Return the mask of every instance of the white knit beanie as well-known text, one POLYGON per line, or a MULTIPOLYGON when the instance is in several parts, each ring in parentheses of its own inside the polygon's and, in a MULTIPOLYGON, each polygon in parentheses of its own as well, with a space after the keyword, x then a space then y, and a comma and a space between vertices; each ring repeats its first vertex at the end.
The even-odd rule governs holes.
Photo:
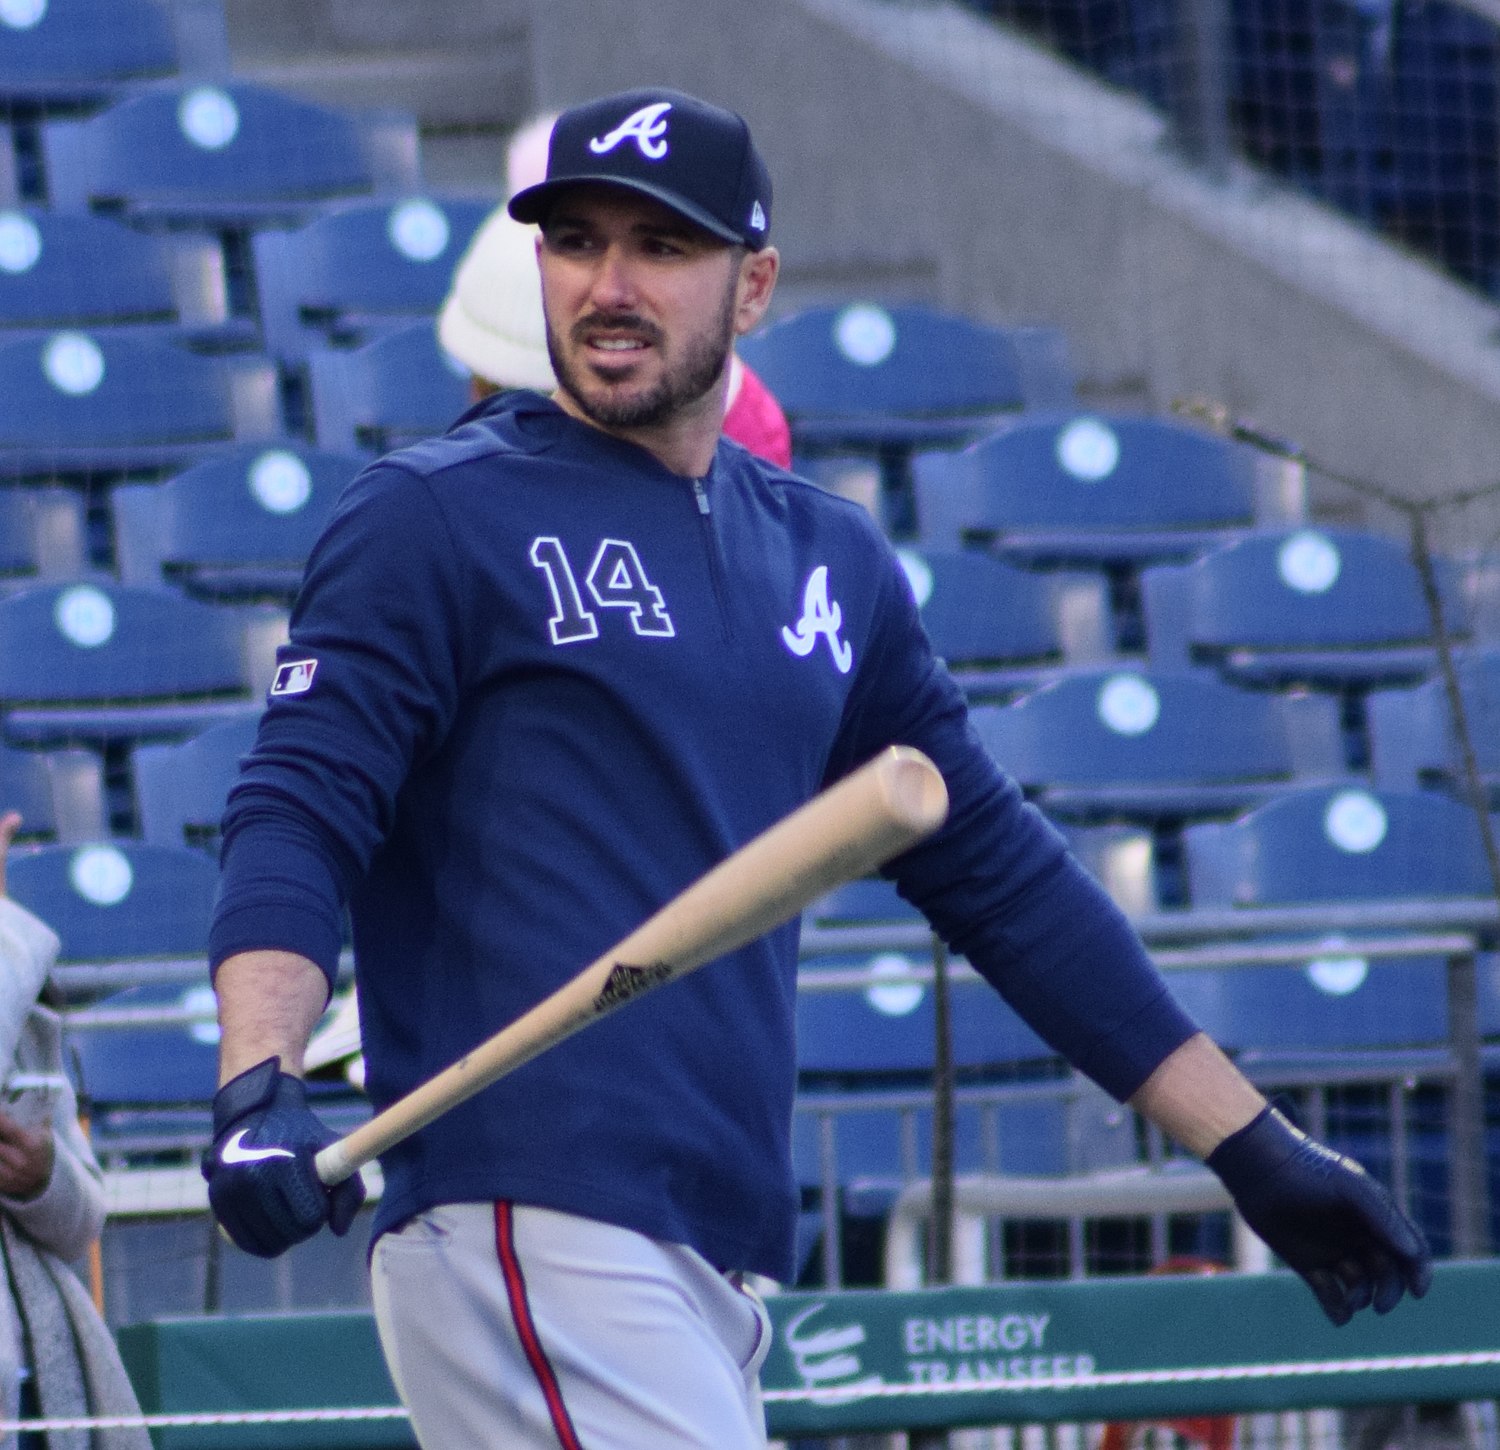
POLYGON ((501 387, 524 387, 550 392, 556 385, 547 349, 539 273, 535 253, 536 228, 513 221, 502 206, 489 217, 475 235, 459 265, 439 319, 439 336, 443 347, 474 374, 501 387))

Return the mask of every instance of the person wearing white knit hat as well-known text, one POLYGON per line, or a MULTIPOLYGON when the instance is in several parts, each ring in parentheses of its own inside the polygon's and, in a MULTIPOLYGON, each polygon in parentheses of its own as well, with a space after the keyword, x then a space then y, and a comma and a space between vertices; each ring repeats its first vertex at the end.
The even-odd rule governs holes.
POLYGON ((556 384, 548 353, 535 248, 535 228, 512 220, 502 207, 490 216, 475 235, 458 268, 438 321, 441 345, 471 372, 476 399, 500 388, 521 387, 550 393, 556 384))

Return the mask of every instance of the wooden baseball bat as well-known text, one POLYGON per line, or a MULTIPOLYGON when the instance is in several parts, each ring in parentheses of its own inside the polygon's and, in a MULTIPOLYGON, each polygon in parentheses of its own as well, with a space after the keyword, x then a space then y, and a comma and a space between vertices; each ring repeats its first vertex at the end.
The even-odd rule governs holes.
POLYGON ((643 994, 736 949, 785 922, 832 888, 866 874, 934 831, 947 815, 947 792, 939 771, 921 751, 896 745, 783 818, 706 873, 568 983, 448 1067, 316 1155, 317 1172, 324 1184, 335 1185, 429 1122, 581 1028, 643 994))

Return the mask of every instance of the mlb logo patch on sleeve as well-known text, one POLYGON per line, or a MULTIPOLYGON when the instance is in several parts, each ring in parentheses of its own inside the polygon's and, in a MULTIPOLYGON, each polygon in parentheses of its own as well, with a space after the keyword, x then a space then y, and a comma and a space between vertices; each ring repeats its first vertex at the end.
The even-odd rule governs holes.
POLYGON ((315 658, 291 661, 279 665, 270 688, 269 694, 271 698, 306 694, 311 690, 318 662, 315 658))

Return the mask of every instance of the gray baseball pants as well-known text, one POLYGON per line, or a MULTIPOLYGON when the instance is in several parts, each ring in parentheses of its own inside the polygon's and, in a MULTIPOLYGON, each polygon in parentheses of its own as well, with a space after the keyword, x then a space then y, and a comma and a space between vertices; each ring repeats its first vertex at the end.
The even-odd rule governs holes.
POLYGON ((375 1313, 385 1357, 423 1450, 757 1450, 767 1445, 757 1374, 770 1346, 770 1322, 758 1297, 688 1248, 566 1213, 502 1202, 438 1206, 377 1240, 371 1264, 375 1313))

